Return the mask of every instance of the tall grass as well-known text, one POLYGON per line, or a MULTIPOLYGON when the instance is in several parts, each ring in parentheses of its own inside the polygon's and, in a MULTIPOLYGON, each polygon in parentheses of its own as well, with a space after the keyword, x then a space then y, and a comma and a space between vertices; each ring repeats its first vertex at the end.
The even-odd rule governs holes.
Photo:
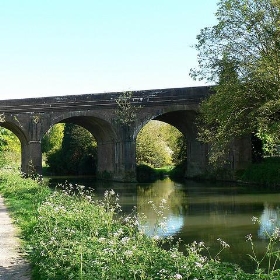
MULTIPOLYGON (((207 246, 202 242, 196 242, 186 246, 187 254, 183 255, 178 249, 178 244, 173 245, 169 240, 161 240, 156 236, 150 237, 146 236, 139 226, 139 216, 136 212, 126 216, 121 215, 121 210, 118 204, 118 197, 113 190, 105 192, 103 200, 95 200, 93 194, 87 192, 81 187, 68 184, 64 190, 51 191, 45 186, 30 179, 23 179, 17 174, 1 173, 0 191, 5 197, 6 202, 13 214, 14 219, 22 230, 22 236, 27 253, 33 269, 33 279, 39 280, 72 279, 88 280, 119 279, 203 279, 248 279, 280 279, 278 278, 268 278, 270 275, 260 274, 256 275, 244 273, 237 265, 220 262, 217 257, 205 256, 208 250, 207 246), (163 242, 168 249, 162 249, 163 242)), ((221 250, 226 249, 227 244, 220 240, 221 250)))

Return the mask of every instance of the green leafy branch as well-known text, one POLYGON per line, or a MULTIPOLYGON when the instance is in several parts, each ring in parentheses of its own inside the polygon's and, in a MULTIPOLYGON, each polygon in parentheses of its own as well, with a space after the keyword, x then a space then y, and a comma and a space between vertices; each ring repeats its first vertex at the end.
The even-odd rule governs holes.
POLYGON ((118 106, 116 111, 117 119, 117 120, 120 124, 129 126, 134 122, 136 118, 137 112, 141 106, 134 106, 132 103, 132 97, 133 93, 131 92, 122 92, 116 100, 117 106, 118 106))

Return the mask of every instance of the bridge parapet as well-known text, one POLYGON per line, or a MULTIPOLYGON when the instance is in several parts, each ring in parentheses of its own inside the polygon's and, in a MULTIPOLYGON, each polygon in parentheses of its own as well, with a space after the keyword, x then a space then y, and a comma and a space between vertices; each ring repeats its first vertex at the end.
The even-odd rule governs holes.
MULTIPOLYGON (((107 93, 91 94, 75 95, 51 97, 31 98, 4 100, 0 100, 0 112, 17 113, 43 112, 73 110, 85 110, 95 108, 101 108, 108 109, 117 107, 116 100, 123 92, 116 92, 114 93, 107 93)), ((211 87, 205 87, 174 88, 170 89, 160 89, 136 91, 132 91, 132 104, 139 105, 150 106, 161 105, 161 106, 173 104, 198 104, 211 93, 211 87)))

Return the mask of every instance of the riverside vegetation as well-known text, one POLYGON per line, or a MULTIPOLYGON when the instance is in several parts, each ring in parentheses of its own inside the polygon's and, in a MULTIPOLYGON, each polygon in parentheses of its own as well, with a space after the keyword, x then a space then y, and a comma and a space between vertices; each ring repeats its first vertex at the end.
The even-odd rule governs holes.
MULTIPOLYGON (((235 264, 225 263, 219 260, 219 252, 214 256, 210 255, 206 244, 202 242, 195 242, 186 246, 186 251, 185 255, 178 250, 179 244, 170 238, 160 239, 156 236, 150 237, 144 234, 145 222, 145 217, 141 217, 141 213, 135 212, 125 216, 121 214, 121 210, 118 204, 118 197, 113 190, 105 192, 103 200, 95 200, 93 193, 84 190, 82 186, 75 186, 68 184, 52 190, 45 186, 41 180, 29 178, 25 179, 15 172, 1 171, 0 192, 4 197, 15 221, 21 230, 24 247, 33 270, 33 279, 146 279, 239 279, 272 279, 280 279, 280 270, 276 269, 280 256, 278 249, 280 233, 277 227, 270 239, 264 259, 269 258, 269 266, 265 271, 262 267, 262 260, 255 259, 253 239, 249 234, 247 238, 252 245, 252 257, 256 264, 256 273, 250 274, 245 272, 235 264)), ((155 209, 158 215, 162 215, 162 209, 165 205, 163 200, 161 205, 155 209)), ((221 251, 227 248, 228 244, 221 240, 216 240, 220 243, 221 251)), ((150 206, 154 207, 152 201, 150 206)), ((155 226, 165 226, 159 224, 155 226)))

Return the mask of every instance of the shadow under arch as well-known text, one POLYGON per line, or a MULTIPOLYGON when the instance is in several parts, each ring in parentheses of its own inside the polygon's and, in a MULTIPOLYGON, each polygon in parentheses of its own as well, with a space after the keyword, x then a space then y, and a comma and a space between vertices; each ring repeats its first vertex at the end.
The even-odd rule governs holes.
POLYGON ((115 168, 114 164, 115 154, 115 144, 117 137, 117 135, 112 126, 109 122, 103 119, 99 118, 95 116, 70 116, 65 115, 59 118, 61 119, 56 119, 52 126, 58 123, 72 123, 80 126, 84 128, 90 132, 96 140, 97 144, 97 156, 98 160, 97 165, 97 175, 101 178, 103 173, 114 174, 115 168))
POLYGON ((197 114, 195 111, 183 110, 177 110, 179 111, 174 111, 165 113, 157 116, 153 119, 156 120, 161 121, 169 124, 177 128, 187 139, 192 137, 196 137, 197 135, 197 130, 195 122, 195 119, 197 114))
POLYGON ((151 114, 147 114, 142 118, 140 124, 139 122, 135 132, 137 135, 141 129, 150 121, 152 120, 156 120, 164 122, 169 124, 177 128, 180 132, 184 134, 184 135, 193 133, 197 134, 197 129, 195 120, 198 113, 194 110, 189 110, 191 109, 185 110, 183 109, 171 110, 166 110, 158 112, 156 110, 155 112, 151 112, 151 114))

